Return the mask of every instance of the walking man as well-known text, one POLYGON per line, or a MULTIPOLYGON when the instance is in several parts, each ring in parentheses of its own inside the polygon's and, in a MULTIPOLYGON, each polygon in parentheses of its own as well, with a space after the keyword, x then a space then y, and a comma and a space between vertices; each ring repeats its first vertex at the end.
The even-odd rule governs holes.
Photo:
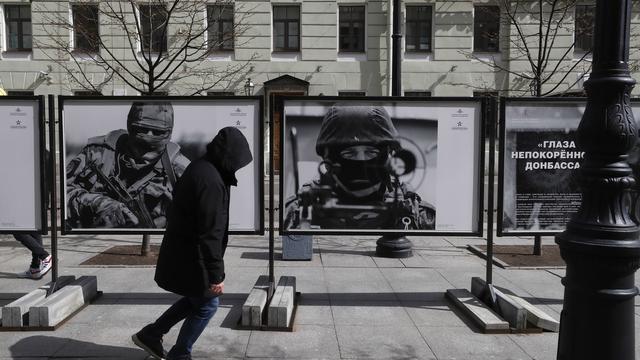
POLYGON ((158 359, 191 359, 192 347, 218 308, 219 297, 223 292, 225 275, 223 258, 228 240, 230 186, 237 186, 236 171, 253 161, 247 140, 237 128, 227 127, 222 129, 208 145, 206 155, 190 164, 176 184, 168 215, 166 232, 162 242, 154 279, 162 289, 184 296, 166 311, 153 323, 146 326, 131 337, 134 343, 158 359), (175 324, 184 319, 175 345, 165 354, 162 344, 162 338, 175 324))

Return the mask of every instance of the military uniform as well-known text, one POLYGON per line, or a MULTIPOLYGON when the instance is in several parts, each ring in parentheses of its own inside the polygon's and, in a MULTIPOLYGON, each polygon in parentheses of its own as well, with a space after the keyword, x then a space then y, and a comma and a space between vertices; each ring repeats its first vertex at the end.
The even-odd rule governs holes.
POLYGON ((419 195, 414 192, 408 190, 404 184, 400 185, 397 196, 394 190, 388 189, 383 195, 383 201, 376 201, 360 203, 351 203, 341 202, 335 192, 331 192, 329 196, 319 196, 325 201, 308 203, 310 202, 303 200, 307 193, 309 199, 319 199, 313 193, 313 189, 321 185, 316 181, 302 186, 299 195, 290 197, 285 203, 285 213, 284 228, 289 229, 296 229, 315 228, 339 230, 343 229, 430 230, 435 230, 435 207, 421 199, 419 195), (308 205, 305 209, 304 202, 308 205))
POLYGON ((176 179, 181 176, 190 161, 181 153, 178 144, 168 142, 160 157, 148 164, 136 164, 126 152, 128 132, 124 130, 115 130, 106 135, 92 138, 79 154, 69 162, 66 169, 67 201, 67 226, 74 228, 114 227, 163 228, 166 222, 166 211, 172 198, 172 192, 176 179), (107 196, 116 202, 120 202, 109 187, 104 177, 119 181, 131 197, 141 199, 151 218, 152 224, 144 224, 139 213, 134 213, 138 223, 126 218, 114 219, 112 209, 99 205, 107 196))

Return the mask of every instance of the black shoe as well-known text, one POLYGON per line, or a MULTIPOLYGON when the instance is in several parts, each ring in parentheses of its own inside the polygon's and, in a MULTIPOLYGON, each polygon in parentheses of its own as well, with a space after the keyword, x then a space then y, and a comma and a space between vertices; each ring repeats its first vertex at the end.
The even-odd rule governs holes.
POLYGON ((157 337, 150 334, 146 327, 137 333, 132 336, 133 343, 148 353, 153 357, 159 360, 165 360, 167 356, 162 344, 162 337, 157 337))

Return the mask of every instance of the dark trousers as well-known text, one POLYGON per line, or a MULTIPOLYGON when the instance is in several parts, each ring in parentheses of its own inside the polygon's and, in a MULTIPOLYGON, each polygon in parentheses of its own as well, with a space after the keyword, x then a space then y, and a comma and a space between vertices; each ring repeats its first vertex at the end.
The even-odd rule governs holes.
POLYGON ((219 297, 182 297, 167 310, 152 324, 148 326, 148 330, 154 335, 159 337, 165 335, 175 324, 184 319, 176 343, 169 352, 169 358, 178 358, 182 355, 190 355, 194 344, 216 312, 219 304, 219 297))
POLYGON ((13 234, 14 238, 21 243, 30 250, 32 254, 32 258, 31 267, 34 268, 39 267, 40 263, 40 260, 43 260, 50 255, 43 247, 43 242, 41 234, 36 232, 31 233, 25 233, 13 234))

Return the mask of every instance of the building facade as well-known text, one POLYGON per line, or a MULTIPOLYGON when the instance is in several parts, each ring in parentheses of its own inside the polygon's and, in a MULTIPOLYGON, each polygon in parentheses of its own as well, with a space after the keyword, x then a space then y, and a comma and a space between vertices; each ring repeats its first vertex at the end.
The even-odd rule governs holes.
MULTIPOLYGON (((175 1, 124 2, 10 1, 0 1, 0 79, 2 87, 11 94, 85 94, 97 91, 104 95, 139 95, 141 86, 130 86, 149 74, 137 69, 147 53, 154 62, 154 53, 180 46, 180 36, 197 34, 194 28, 202 30, 197 51, 206 54, 194 62, 183 62, 153 90, 171 95, 210 94, 244 94, 249 80, 254 86, 252 94, 289 93, 313 95, 352 95, 385 96, 391 93, 392 0, 354 0, 204 1, 188 1, 196 10, 188 15, 164 14, 162 8, 171 7, 175 1), (134 69, 127 80, 109 73, 134 69), (117 61, 108 66, 96 62, 97 55, 117 61), (112 14, 120 14, 125 28, 112 14), (169 24, 164 32, 160 30, 165 21, 169 24)), ((528 1, 519 9, 507 8, 503 1, 460 0, 456 1, 400 0, 402 23, 402 87, 404 96, 471 96, 480 92, 512 96, 580 93, 583 81, 590 71, 590 54, 595 2, 560 1, 562 8, 538 7, 538 2, 528 1), (551 18, 552 27, 540 27, 540 13, 543 19, 551 18), (547 44, 541 57, 537 47, 541 42, 547 44), (536 76, 535 69, 543 66, 547 69, 536 76)), ((640 56, 637 36, 640 11, 633 11, 631 60, 633 75, 640 56)))

